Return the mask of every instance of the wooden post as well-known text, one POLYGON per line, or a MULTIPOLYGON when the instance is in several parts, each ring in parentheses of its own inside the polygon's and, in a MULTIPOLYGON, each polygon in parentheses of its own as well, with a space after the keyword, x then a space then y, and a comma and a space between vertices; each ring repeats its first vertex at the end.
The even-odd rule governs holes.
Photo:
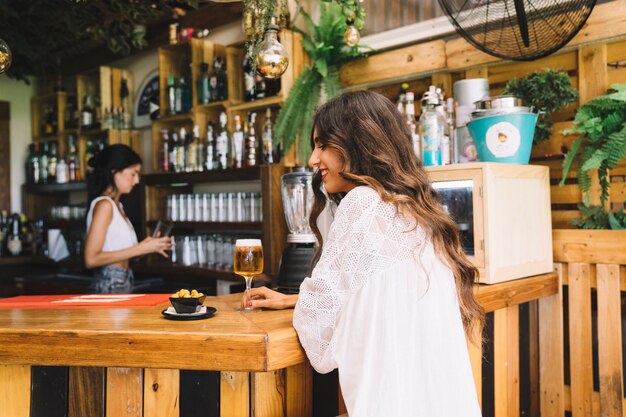
POLYGON ((141 368, 122 368, 113 367, 107 368, 106 395, 106 417, 143 417, 143 372, 141 368))
POLYGON ((240 417, 248 417, 250 413, 249 393, 250 389, 249 376, 248 372, 221 372, 220 393, 220 413, 221 417, 239 416, 240 417))
POLYGON ((18 365, 0 365, 0 416, 15 417, 29 417, 30 413, 31 366, 18 365))
POLYGON ((284 370, 280 370, 267 372, 256 372, 251 374, 251 388, 250 392, 252 409, 251 414, 255 417, 285 417, 285 411, 283 401, 285 395, 285 385, 284 370))
POLYGON ((496 417, 519 417, 519 306, 515 305, 494 311, 494 357, 495 413, 496 417))
POLYGON ((104 382, 105 376, 105 368, 97 367, 70 367, 69 374, 69 391, 68 395, 69 409, 68 417, 81 417, 88 416, 99 417, 104 416, 105 404, 104 392, 105 388, 104 382))

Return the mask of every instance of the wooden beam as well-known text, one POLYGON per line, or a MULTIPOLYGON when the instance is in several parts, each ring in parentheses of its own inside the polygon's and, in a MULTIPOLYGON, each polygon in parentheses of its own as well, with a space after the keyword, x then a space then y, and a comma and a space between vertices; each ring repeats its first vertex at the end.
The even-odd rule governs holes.
POLYGON ((626 264, 626 253, 623 249, 624 242, 626 242, 626 231, 608 230, 558 230, 553 230, 553 250, 554 262, 574 262, 616 264, 626 264))

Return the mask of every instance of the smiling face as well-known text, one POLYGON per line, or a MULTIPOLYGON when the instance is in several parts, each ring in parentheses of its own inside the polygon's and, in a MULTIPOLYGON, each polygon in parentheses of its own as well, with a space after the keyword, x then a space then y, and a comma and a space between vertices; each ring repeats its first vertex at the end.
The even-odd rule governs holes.
POLYGON ((127 194, 131 192, 135 185, 139 183, 140 178, 141 164, 134 164, 114 174, 114 178, 115 186, 117 190, 120 194, 127 194))
POLYGON ((353 189, 356 185, 344 179, 340 174, 343 170, 344 164, 340 156, 339 152, 331 147, 322 144, 317 135, 317 129, 314 132, 314 140, 315 146, 309 161, 309 166, 318 168, 327 193, 346 193, 353 189))

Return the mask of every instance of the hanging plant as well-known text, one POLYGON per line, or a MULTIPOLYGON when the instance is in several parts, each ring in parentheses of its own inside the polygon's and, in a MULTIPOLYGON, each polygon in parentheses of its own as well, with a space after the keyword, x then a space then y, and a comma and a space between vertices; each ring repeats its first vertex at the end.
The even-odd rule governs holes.
MULTIPOLYGON (((360 6, 361 0, 334 0, 341 8, 341 11, 347 21, 351 22, 358 30, 362 30, 364 26, 365 22, 365 12, 364 8, 360 6)), ((325 2, 332 2, 333 0, 322 0, 325 2)))
POLYGON ((326 100, 335 97, 340 94, 339 67, 344 63, 357 58, 366 57, 362 46, 347 47, 343 39, 347 26, 341 6, 326 2, 320 4, 320 15, 319 24, 315 24, 307 12, 300 10, 309 33, 296 28, 292 30, 302 34, 302 46, 311 59, 311 65, 306 67, 295 81, 283 106, 278 115, 275 126, 275 145, 282 143, 285 153, 298 141, 298 155, 301 162, 307 161, 310 151, 309 136, 312 126, 313 114, 321 98, 323 89, 326 100))

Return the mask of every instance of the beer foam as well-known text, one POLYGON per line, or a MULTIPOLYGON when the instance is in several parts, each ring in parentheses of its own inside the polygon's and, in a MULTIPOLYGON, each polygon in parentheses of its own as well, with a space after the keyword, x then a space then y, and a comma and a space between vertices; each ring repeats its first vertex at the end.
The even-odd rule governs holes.
POLYGON ((236 241, 236 245, 234 246, 243 247, 252 247, 257 246, 261 247, 262 243, 260 239, 237 239, 236 241))

